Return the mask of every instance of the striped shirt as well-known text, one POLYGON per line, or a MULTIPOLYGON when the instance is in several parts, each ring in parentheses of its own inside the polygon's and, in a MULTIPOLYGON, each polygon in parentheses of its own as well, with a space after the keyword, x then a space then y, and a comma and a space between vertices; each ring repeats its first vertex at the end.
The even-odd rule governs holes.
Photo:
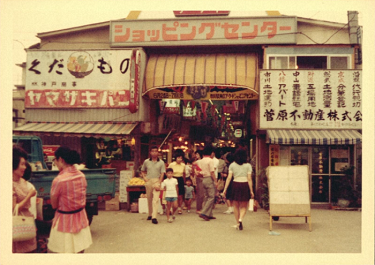
MULTIPOLYGON (((58 197, 58 210, 65 211, 73 211, 85 207, 86 203, 86 192, 87 184, 85 175, 74 166, 66 168, 60 172, 58 176, 53 180, 51 190, 51 196, 58 197)), ((54 227, 59 219, 57 230, 61 232, 76 233, 88 226, 88 221, 85 208, 81 211, 73 214, 63 214, 56 211, 55 216, 53 220, 52 227, 54 227)))

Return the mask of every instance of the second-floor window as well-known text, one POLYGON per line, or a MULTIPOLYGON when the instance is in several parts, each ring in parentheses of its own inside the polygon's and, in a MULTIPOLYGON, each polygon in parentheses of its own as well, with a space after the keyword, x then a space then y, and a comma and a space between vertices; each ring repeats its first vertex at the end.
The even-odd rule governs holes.
POLYGON ((350 64, 350 58, 348 55, 342 56, 305 56, 291 55, 293 56, 286 55, 288 56, 268 56, 268 69, 351 69, 350 64))

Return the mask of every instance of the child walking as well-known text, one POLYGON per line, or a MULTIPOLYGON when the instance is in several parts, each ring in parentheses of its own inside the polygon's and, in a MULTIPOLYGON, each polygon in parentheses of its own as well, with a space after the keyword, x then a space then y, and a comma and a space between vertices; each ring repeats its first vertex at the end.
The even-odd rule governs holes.
POLYGON ((194 198, 194 187, 192 186, 192 182, 190 179, 186 181, 185 190, 185 204, 187 208, 187 212, 190 213, 192 199, 194 198))
POLYGON ((167 220, 170 224, 175 218, 175 213, 177 209, 177 203, 178 181, 174 178, 173 177, 173 169, 171 168, 167 168, 166 171, 167 179, 164 180, 161 185, 161 189, 165 190, 165 199, 167 203, 167 210, 166 212, 167 216, 167 220), (170 211, 171 207, 173 208, 172 217, 171 219, 170 215, 170 211))

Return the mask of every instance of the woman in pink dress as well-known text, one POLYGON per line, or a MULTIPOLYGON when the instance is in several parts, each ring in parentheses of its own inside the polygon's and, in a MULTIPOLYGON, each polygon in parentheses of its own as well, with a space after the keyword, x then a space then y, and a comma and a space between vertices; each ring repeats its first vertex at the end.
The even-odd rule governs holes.
MULTIPOLYGON (((24 150, 19 147, 13 147, 13 211, 18 203, 18 215, 29 216, 34 217, 29 209, 31 205, 30 200, 32 197, 36 195, 36 190, 33 188, 29 188, 26 181, 22 178, 26 169, 26 164, 27 154, 24 150)), ((13 253, 31 253, 36 252, 37 245, 36 238, 25 241, 13 242, 12 249, 13 253)))
POLYGON ((74 164, 80 164, 80 157, 77 152, 66 147, 60 147, 56 150, 54 161, 60 172, 58 176, 53 180, 51 190, 51 201, 52 207, 56 210, 51 229, 48 246, 48 251, 58 253, 83 253, 92 243, 90 228, 85 208, 86 202, 86 194, 87 184, 85 176, 81 171, 77 169, 74 164))

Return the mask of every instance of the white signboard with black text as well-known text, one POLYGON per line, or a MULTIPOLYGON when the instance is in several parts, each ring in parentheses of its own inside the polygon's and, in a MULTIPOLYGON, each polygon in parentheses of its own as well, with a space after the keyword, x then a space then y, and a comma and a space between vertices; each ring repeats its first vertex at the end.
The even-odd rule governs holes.
POLYGON ((63 107, 76 108, 129 108, 129 101, 131 97, 131 83, 132 49, 127 50, 106 50, 64 51, 27 51, 26 80, 26 89, 25 106, 28 108, 59 108, 63 107))
POLYGON ((260 71, 260 128, 264 129, 362 129, 362 70, 311 70, 264 70, 260 71))

